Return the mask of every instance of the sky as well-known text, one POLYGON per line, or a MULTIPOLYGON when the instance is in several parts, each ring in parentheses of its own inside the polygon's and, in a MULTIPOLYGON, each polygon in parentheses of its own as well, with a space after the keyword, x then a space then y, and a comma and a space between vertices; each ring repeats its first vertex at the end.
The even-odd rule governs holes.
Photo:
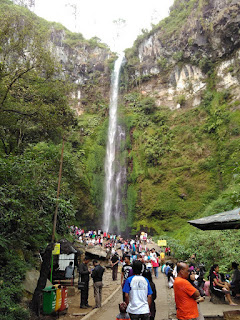
POLYGON ((85 0, 35 0, 35 7, 34 12, 38 15, 50 21, 60 22, 71 31, 75 32, 79 32, 83 34, 84 38, 89 39, 96 36, 101 39, 101 42, 105 43, 114 51, 119 52, 132 46, 134 41, 141 32, 142 29, 151 29, 151 24, 156 24, 169 14, 169 7, 173 4, 173 0, 85 0), (116 21, 121 22, 116 24, 116 21))

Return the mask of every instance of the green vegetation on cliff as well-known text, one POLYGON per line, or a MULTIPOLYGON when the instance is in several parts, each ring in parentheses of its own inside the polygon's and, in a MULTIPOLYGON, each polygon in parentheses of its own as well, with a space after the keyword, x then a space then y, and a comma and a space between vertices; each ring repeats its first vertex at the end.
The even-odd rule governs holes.
POLYGON ((167 238, 178 258, 187 259, 193 252, 197 252, 199 261, 205 262, 208 269, 213 262, 219 262, 222 266, 224 271, 230 271, 230 263, 229 258, 238 260, 239 243, 238 240, 240 231, 227 231, 203 232, 187 224, 187 220, 209 215, 239 207, 240 184, 239 166, 240 146, 240 109, 235 107, 240 103, 233 100, 229 91, 216 91, 215 86, 215 73, 209 75, 209 82, 203 95, 201 105, 194 109, 183 109, 171 111, 163 106, 156 108, 153 99, 135 92, 125 94, 121 111, 125 113, 125 119, 129 134, 128 141, 129 154, 128 159, 128 191, 128 199, 129 213, 133 222, 132 234, 144 230, 161 238, 167 238), (224 256, 224 252, 229 252, 229 256, 224 256), (214 248, 210 246, 214 240, 214 248))
MULTIPOLYGON (((128 203, 134 233, 144 229, 161 237, 167 237, 179 258, 184 259, 197 250, 200 259, 209 264, 217 261, 224 265, 225 271, 229 270, 230 265, 228 259, 238 259, 239 244, 235 239, 240 237, 238 231, 201 232, 187 224, 187 220, 209 215, 239 207, 240 188, 239 165, 240 120, 239 103, 235 97, 240 95, 230 81, 228 89, 224 90, 219 84, 220 80, 216 75, 219 64, 238 55, 239 41, 238 22, 234 13, 239 11, 239 6, 233 1, 224 4, 220 1, 204 0, 175 0, 168 17, 156 25, 149 32, 145 31, 138 37, 133 46, 125 51, 127 60, 123 71, 121 87, 124 93, 121 110, 125 114, 128 131, 128 187, 131 191, 128 195, 128 203), (186 65, 201 68, 207 88, 201 92, 201 104, 197 108, 191 107, 188 88, 174 97, 168 93, 168 88, 175 88, 176 80, 186 65), (156 107, 151 97, 160 95, 157 103, 164 100, 161 90, 166 93, 166 106, 171 98, 182 107, 178 110, 170 111, 163 103, 156 107), (223 257, 223 251, 230 253, 228 257, 223 257), (230 42, 226 37, 227 33, 232 36, 230 42), (153 106, 149 110, 145 108, 145 104, 153 106), (210 238, 215 244, 211 249, 210 238), (231 22, 226 18, 231 16, 231 22), (223 244, 223 239, 229 239, 223 244)), ((228 72, 235 75, 239 75, 237 63, 230 66, 228 72)), ((186 80, 192 77, 185 72, 186 80)))
MULTIPOLYGON (((130 139, 129 144, 129 172, 128 181, 131 186, 135 186, 136 192, 138 193, 137 214, 134 225, 136 231, 144 227, 159 233, 163 231, 174 231, 176 224, 180 226, 185 223, 187 219, 192 218, 204 210, 207 205, 218 197, 220 193, 231 185, 235 185, 239 178, 237 172, 238 166, 240 134, 238 128, 240 124, 240 111, 235 109, 228 92, 218 92, 213 89, 209 89, 205 93, 201 105, 196 109, 187 109, 172 111, 163 107, 155 108, 152 99, 133 92, 125 95, 126 107, 126 124, 129 130, 130 139)), ((236 204, 232 198, 222 210, 232 209, 236 204)))

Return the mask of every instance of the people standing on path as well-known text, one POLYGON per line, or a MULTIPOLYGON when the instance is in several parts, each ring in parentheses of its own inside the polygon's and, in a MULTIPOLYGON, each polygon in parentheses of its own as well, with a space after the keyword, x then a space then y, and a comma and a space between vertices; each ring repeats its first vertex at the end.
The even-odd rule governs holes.
POLYGON ((161 265, 163 265, 165 261, 165 254, 162 250, 160 253, 160 259, 161 265))
POLYGON ((125 245, 123 241, 121 244, 121 246, 122 258, 124 255, 125 249, 125 245))
POLYGON ((140 274, 142 270, 142 263, 137 260, 133 262, 132 268, 134 275, 126 279, 123 289, 123 291, 125 294, 125 301, 128 305, 127 310, 130 316, 131 320, 139 320, 137 319, 145 320, 149 320, 150 316, 150 306, 151 304, 153 291, 152 290, 150 284, 148 280, 142 276, 140 274))
POLYGON ((151 251, 150 255, 151 261, 153 267, 154 273, 156 278, 158 278, 158 272, 159 264, 157 255, 154 248, 151 251))
POLYGON ((83 287, 81 289, 81 295, 80 308, 86 309, 87 308, 92 307, 88 304, 89 286, 89 276, 90 272, 88 268, 89 258, 87 257, 85 257, 83 262, 79 265, 79 278, 81 278, 81 282, 83 283, 83 287))
POLYGON ((197 303, 204 300, 200 295, 199 291, 194 287, 190 283, 187 279, 188 279, 189 275, 189 268, 188 264, 182 262, 177 264, 177 272, 178 276, 175 278, 174 285, 174 289, 175 299, 177 311, 177 319, 181 320, 196 319, 199 315, 197 303))
POLYGON ((119 260, 120 262, 119 257, 117 252, 115 252, 111 259, 112 271, 112 280, 115 281, 117 280, 118 266, 119 260))
POLYGON ((94 294, 95 300, 95 304, 96 304, 94 308, 99 308, 101 307, 102 297, 102 290, 103 284, 102 282, 103 274, 105 270, 99 263, 97 260, 93 260, 94 269, 93 270, 91 276, 93 280, 94 294))
POLYGON ((144 277, 149 280, 150 286, 153 292, 152 297, 152 301, 150 307, 150 320, 154 320, 156 313, 156 306, 155 301, 157 296, 156 287, 152 279, 152 275, 150 270, 145 270, 143 274, 144 277))
POLYGON ((166 262, 166 266, 164 272, 167 277, 169 270, 170 272, 171 266, 170 268, 169 262, 166 262))
MULTIPOLYGON (((123 289, 125 282, 128 277, 133 275, 132 268, 132 266, 130 262, 130 257, 129 255, 125 255, 124 262, 124 264, 122 268, 121 279, 121 285, 123 289)), ((125 301, 125 295, 123 292, 123 301, 125 301)))

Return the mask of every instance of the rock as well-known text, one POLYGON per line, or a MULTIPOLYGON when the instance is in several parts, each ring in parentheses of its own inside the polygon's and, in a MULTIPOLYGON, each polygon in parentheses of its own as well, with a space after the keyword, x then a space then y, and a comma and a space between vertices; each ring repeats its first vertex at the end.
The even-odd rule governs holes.
POLYGON ((86 255, 89 254, 104 258, 108 257, 107 256, 107 252, 105 250, 98 246, 93 246, 95 247, 90 247, 86 248, 86 255))
MULTIPOLYGON (((23 288, 28 292, 32 294, 33 294, 37 285, 38 280, 39 278, 40 272, 34 269, 33 270, 27 271, 25 279, 23 283, 23 288)), ((47 282, 46 287, 48 286, 52 286, 51 282, 48 279, 47 282)))
POLYGON ((239 28, 240 18, 240 5, 239 0, 211 0, 201 2, 201 7, 197 2, 181 0, 175 2, 171 9, 172 16, 166 18, 165 25, 160 23, 159 26, 152 30, 139 41, 134 55, 139 58, 139 62, 135 63, 134 67, 128 68, 128 63, 124 66, 128 71, 128 79, 134 79, 143 78, 139 86, 139 91, 144 93, 149 96, 154 96, 157 106, 165 106, 173 110, 184 106, 180 103, 176 104, 176 96, 184 95, 186 101, 184 107, 197 107, 201 102, 201 96, 206 87, 206 82, 207 74, 211 68, 216 67, 218 76, 220 80, 216 87, 229 89, 234 98, 238 100, 240 96, 238 71, 239 59, 236 53, 240 46, 239 28), (184 10, 189 13, 179 26, 172 17, 178 16, 184 10), (168 31, 168 25, 172 26, 168 31))

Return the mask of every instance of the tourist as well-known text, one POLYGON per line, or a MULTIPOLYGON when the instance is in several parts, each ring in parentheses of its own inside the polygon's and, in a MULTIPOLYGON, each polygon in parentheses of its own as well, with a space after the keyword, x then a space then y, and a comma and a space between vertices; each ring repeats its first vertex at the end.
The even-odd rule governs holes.
POLYGON ((151 251, 150 256, 152 265, 154 272, 156 278, 158 278, 158 272, 159 264, 157 255, 154 248, 151 251))
POLYGON ((126 311, 127 307, 127 304, 125 302, 121 302, 123 303, 119 304, 119 309, 120 313, 116 316, 116 320, 130 320, 130 316, 129 315, 126 311))
POLYGON ((150 254, 148 250, 148 253, 145 254, 144 260, 147 270, 149 270, 152 274, 152 262, 151 264, 150 254))
POLYGON ((81 295, 80 308, 86 309, 87 308, 92 307, 88 304, 89 286, 89 276, 90 272, 88 268, 89 258, 85 256, 84 260, 79 266, 79 278, 81 278, 82 287, 81 288, 81 295))
POLYGON ((156 313, 156 309, 155 300, 157 296, 156 288, 154 283, 152 279, 152 276, 151 271, 147 270, 145 270, 143 274, 144 277, 149 280, 150 286, 151 288, 153 293, 152 294, 152 299, 150 307, 150 320, 154 320, 156 313))
MULTIPOLYGON (((124 262, 124 264, 122 268, 121 279, 121 285, 123 289, 125 282, 127 278, 133 274, 132 271, 132 266, 130 262, 130 257, 129 255, 125 255, 124 262)), ((125 296, 123 292, 123 301, 125 301, 125 296)))
POLYGON ((161 268, 161 272, 165 274, 166 264, 164 263, 161 268))
POLYGON ((68 265, 65 269, 65 278, 68 279, 72 279, 73 277, 74 269, 73 265, 73 261, 70 261, 69 266, 68 265))
POLYGON ((117 280, 118 266, 119 261, 119 257, 117 252, 115 252, 111 259, 112 271, 112 280, 115 281, 117 280))
POLYGON ((167 276, 168 280, 168 286, 170 289, 173 288, 174 280, 173 271, 171 270, 170 269, 167 276))
POLYGON ((232 268, 234 271, 232 277, 232 281, 230 283, 231 288, 234 295, 239 295, 240 293, 240 272, 238 268, 238 264, 236 262, 232 262, 232 268))
POLYGON ((218 264, 215 264, 211 267, 209 275, 210 277, 210 289, 211 293, 220 298, 222 298, 225 296, 229 304, 230 305, 235 306, 238 304, 233 303, 232 298, 231 300, 230 289, 229 284, 220 280, 219 269, 219 268, 218 264))
POLYGON ((93 270, 91 276, 93 280, 94 293, 95 301, 95 307, 93 308, 99 308, 101 307, 102 297, 102 290, 103 284, 102 282, 103 274, 105 270, 99 263, 97 260, 93 260, 94 269, 93 270))
POLYGON ((174 287, 175 299, 177 311, 177 319, 183 320, 188 319, 196 319, 199 315, 197 303, 204 300, 200 295, 199 291, 194 287, 190 284, 191 283, 187 280, 189 275, 189 268, 188 264, 182 262, 177 264, 177 271, 178 275, 174 282, 174 287))
POLYGON ((125 250, 125 245, 126 244, 122 243, 121 244, 122 258, 124 255, 124 251, 125 253, 124 248, 125 250))
POLYGON ((167 276, 170 269, 171 269, 169 263, 170 262, 166 262, 166 266, 164 270, 165 275, 167 276))
POLYGON ((137 319, 145 320, 149 320, 150 307, 152 298, 151 298, 153 293, 148 280, 140 275, 142 268, 142 264, 139 260, 134 261, 132 266, 134 275, 126 279, 123 289, 123 291, 125 294, 125 301, 128 305, 127 310, 130 316, 131 320, 139 320, 137 319))
POLYGON ((137 258, 136 260, 140 261, 142 264, 142 270, 140 274, 140 275, 144 275, 143 274, 146 269, 146 266, 144 262, 144 260, 141 254, 139 254, 138 253, 137 258))
POLYGON ((162 250, 160 253, 160 259, 161 265, 163 265, 165 260, 165 254, 162 250))

